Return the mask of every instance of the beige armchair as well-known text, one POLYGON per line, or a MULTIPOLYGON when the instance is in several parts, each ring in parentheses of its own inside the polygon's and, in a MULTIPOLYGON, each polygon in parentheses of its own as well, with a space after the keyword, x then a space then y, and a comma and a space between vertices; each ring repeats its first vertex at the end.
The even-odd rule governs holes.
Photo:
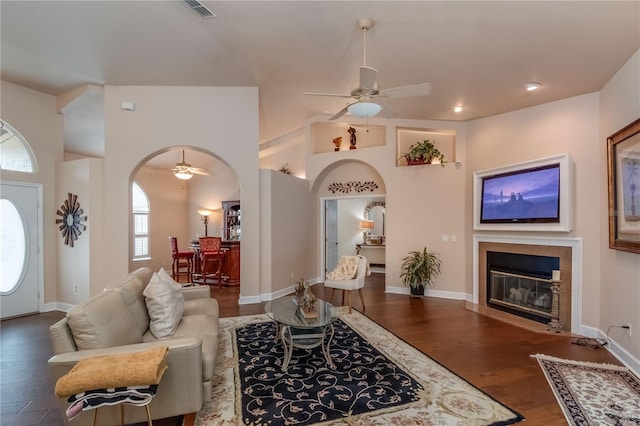
POLYGON ((354 277, 349 279, 326 279, 324 283, 325 288, 332 288, 330 299, 329 297, 329 302, 333 301, 334 294, 336 289, 342 290, 342 306, 344 303, 345 293, 348 292, 348 301, 349 313, 351 313, 352 305, 351 298, 351 294, 354 290, 358 290, 363 310, 365 309, 365 305, 362 290, 365 284, 365 279, 368 269, 368 263, 366 258, 362 256, 357 256, 358 262, 356 273, 354 277))

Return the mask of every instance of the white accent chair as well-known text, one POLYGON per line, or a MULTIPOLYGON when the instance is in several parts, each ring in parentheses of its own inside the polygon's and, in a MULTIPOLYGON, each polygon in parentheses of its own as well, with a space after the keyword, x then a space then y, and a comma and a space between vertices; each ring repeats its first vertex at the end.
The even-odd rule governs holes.
POLYGON ((333 280, 325 279, 324 286, 332 289, 329 301, 331 304, 336 289, 342 290, 342 305, 344 306, 345 291, 346 293, 348 290, 348 301, 349 313, 351 313, 352 304, 351 301, 351 294, 353 290, 358 290, 362 306, 364 312, 365 306, 362 290, 365 284, 365 278, 367 271, 367 259, 361 256, 359 259, 356 275, 353 279, 339 280, 333 280))

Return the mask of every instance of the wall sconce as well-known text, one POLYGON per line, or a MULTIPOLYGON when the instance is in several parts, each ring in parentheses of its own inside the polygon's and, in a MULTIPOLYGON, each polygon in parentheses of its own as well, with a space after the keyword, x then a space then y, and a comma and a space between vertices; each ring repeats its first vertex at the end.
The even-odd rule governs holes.
POLYGON ((213 212, 209 210, 205 209, 199 209, 197 213, 201 215, 202 222, 204 223, 205 232, 205 236, 208 236, 208 229, 209 217, 213 212))
POLYGON ((365 244, 369 242, 369 235, 371 231, 374 227, 374 221, 370 220, 360 220, 360 227, 363 231, 363 240, 365 244))

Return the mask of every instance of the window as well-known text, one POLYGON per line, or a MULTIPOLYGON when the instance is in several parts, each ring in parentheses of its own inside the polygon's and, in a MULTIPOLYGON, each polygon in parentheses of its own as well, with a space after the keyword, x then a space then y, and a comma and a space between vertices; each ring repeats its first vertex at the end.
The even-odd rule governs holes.
POLYGON ((145 259, 149 259, 149 205, 148 198, 140 186, 134 182, 132 188, 132 201, 133 211, 134 233, 134 260, 145 259))
POLYGON ((34 167, 34 157, 28 144, 21 135, 5 122, 0 119, 0 169, 32 173, 35 172, 34 167))

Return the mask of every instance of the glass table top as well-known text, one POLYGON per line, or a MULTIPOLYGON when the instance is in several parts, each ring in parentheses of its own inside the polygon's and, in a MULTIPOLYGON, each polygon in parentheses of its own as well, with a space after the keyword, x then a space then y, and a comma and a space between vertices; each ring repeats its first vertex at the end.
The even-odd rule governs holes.
POLYGON ((326 326, 339 317, 334 306, 328 302, 318 299, 316 301, 316 309, 318 313, 317 318, 305 318, 300 311, 294 296, 289 295, 269 302, 265 305, 265 311, 274 321, 291 327, 300 328, 313 328, 326 326))

